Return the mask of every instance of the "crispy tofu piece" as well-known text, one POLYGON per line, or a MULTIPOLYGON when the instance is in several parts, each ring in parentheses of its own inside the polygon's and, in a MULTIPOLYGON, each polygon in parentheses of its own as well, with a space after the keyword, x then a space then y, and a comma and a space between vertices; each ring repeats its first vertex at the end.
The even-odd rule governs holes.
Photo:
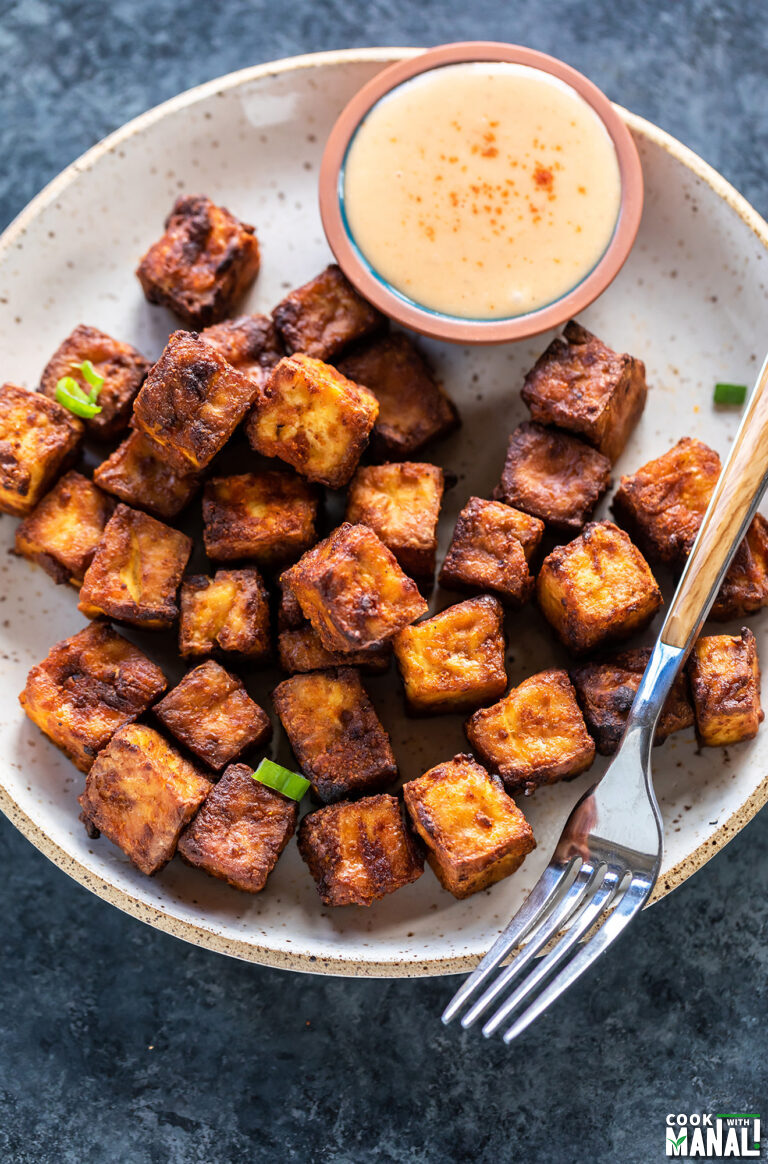
POLYGON ((228 440, 253 403, 259 387, 251 378, 232 368, 218 350, 193 333, 176 331, 170 337, 161 357, 151 369, 135 401, 134 414, 136 424, 155 444, 160 445, 177 470, 199 471, 205 468, 228 440))
POLYGON ((272 727, 268 716, 249 696, 241 680, 210 659, 194 668, 154 708, 154 713, 166 729, 180 742, 213 769, 220 770, 250 747, 261 747, 271 738, 272 727))
POLYGON ((444 488, 443 470, 429 463, 397 462, 359 468, 349 486, 346 515, 347 522, 369 526, 393 553, 406 573, 422 577, 432 576, 435 569, 437 542, 437 525, 444 488))
POLYGON ((279 600, 277 618, 278 630, 297 629, 307 624, 304 614, 284 575, 279 577, 279 600))
POLYGON ((187 505, 199 488, 201 480, 200 474, 192 469, 178 468, 170 463, 164 449, 138 430, 133 430, 115 451, 94 470, 94 480, 100 487, 134 508, 142 509, 161 519, 172 519, 187 505))
POLYGON ((246 431, 252 447, 263 455, 282 459, 308 479, 338 490, 348 483, 366 446, 378 412, 378 403, 373 395, 348 379, 331 366, 304 354, 297 354, 283 359, 275 366, 248 420, 246 431))
POLYGON ((647 391, 644 362, 627 354, 618 354, 576 322, 571 320, 566 326, 562 337, 552 342, 525 378, 522 396, 531 411, 532 419, 543 424, 552 424, 582 436, 614 463, 622 451, 645 406, 647 391))
POLYGON ((506 688, 505 647, 502 606, 495 597, 485 595, 456 604, 413 626, 406 627, 394 637, 394 651, 404 684, 407 702, 411 711, 426 714, 461 711, 473 708, 497 698, 506 688))
POLYGON ((31 669, 19 700, 26 714, 82 771, 87 772, 98 752, 106 746, 116 731, 139 717, 166 689, 166 680, 161 670, 136 647, 102 621, 88 626, 73 636, 54 645, 45 660, 31 669))
POLYGON ((281 853, 294 833, 298 816, 298 804, 253 779, 250 765, 234 764, 228 767, 209 793, 198 813, 180 835, 177 852, 185 862, 245 892, 256 893, 262 890, 281 853))
POLYGON ((271 317, 261 314, 252 314, 221 322, 205 329, 201 333, 200 338, 219 351, 228 363, 257 384, 260 389, 266 382, 272 369, 284 355, 284 349, 271 317))
POLYGON ((751 523, 727 573, 709 616, 716 621, 726 621, 747 616, 768 605, 768 523, 761 514, 757 514, 751 523))
POLYGON ((296 629, 283 629, 278 635, 278 653, 281 668, 291 674, 322 670, 342 666, 354 666, 369 674, 382 673, 388 670, 392 651, 390 642, 356 651, 329 651, 323 646, 317 633, 307 621, 296 629))
POLYGON ((214 561, 235 561, 247 558, 264 565, 274 566, 294 561, 317 541, 315 523, 319 506, 316 490, 301 478, 288 472, 267 470, 212 479, 206 485, 203 498, 203 537, 207 556, 214 561))
POLYGON ((536 847, 533 832, 524 815, 505 791, 501 780, 492 776, 469 755, 459 754, 451 760, 433 767, 422 776, 405 784, 403 790, 405 805, 415 829, 426 847, 427 860, 444 888, 460 899, 484 889, 515 872, 529 852, 536 847))
POLYGON ((331 805, 306 815, 299 826, 298 849, 317 884, 318 892, 324 904, 330 906, 356 905, 367 906, 415 880, 423 874, 423 859, 403 822, 399 801, 394 796, 382 794, 364 798, 356 802, 331 805))
MULTIPOLYGON (((651 654, 650 649, 641 648, 620 653, 600 662, 587 663, 571 671, 570 676, 589 731, 595 740, 598 752, 602 755, 613 755, 618 748, 634 698, 651 654)), ((655 744, 661 744, 669 735, 694 725, 694 715, 685 674, 681 673, 664 705, 655 734, 655 744)))
POLYGON ((97 829, 121 849, 141 872, 150 875, 162 868, 173 856, 180 833, 210 791, 211 783, 154 730, 144 725, 133 724, 120 729, 96 758, 86 778, 85 789, 79 800, 86 823, 97 829))
POLYGON ((581 536, 564 546, 557 547, 544 561, 537 579, 537 594, 540 607, 564 645, 574 654, 586 653, 612 641, 623 639, 647 625, 663 603, 660 590, 646 561, 625 532, 609 522, 587 524, 581 536))
POLYGON ((527 601, 533 591, 534 580, 529 571, 528 562, 543 534, 544 523, 500 502, 472 497, 461 511, 454 530, 453 537, 439 575, 440 584, 447 589, 491 591, 505 603, 517 607, 527 601), (520 533, 526 540, 524 545, 520 538, 520 533))
POLYGON ((76 585, 81 584, 114 507, 114 502, 88 479, 77 472, 69 471, 17 527, 15 538, 15 552, 39 564, 58 583, 72 582, 76 585))
POLYGON ((595 745, 587 730, 574 690, 565 671, 550 669, 533 675, 511 690, 505 698, 492 706, 475 712, 466 722, 466 733, 472 747, 489 769, 499 774, 509 792, 523 791, 527 796, 539 787, 575 777, 590 767, 595 757, 595 745))
POLYGON ((749 629, 743 628, 740 636, 721 635, 701 637, 695 643, 687 664, 693 699, 697 736, 702 746, 728 746, 754 737, 764 717, 761 705, 761 678, 755 637, 749 629))
POLYGON ((281 582, 291 590, 306 617, 317 632, 323 645, 330 651, 349 651, 381 644, 427 611, 427 604, 414 581, 404 574, 393 554, 368 527, 344 523, 282 575, 281 582))
POLYGON ((43 395, 6 382, 0 389, 0 511, 21 517, 29 515, 60 474, 74 460, 83 432, 81 422, 60 405, 43 395))
POLYGON ((253 226, 239 220, 226 209, 218 206, 205 196, 185 195, 177 199, 165 224, 165 233, 144 255, 136 272, 148 302, 168 307, 191 329, 206 327, 229 316, 258 275, 260 263, 259 247, 253 226))
POLYGON ((86 431, 96 439, 110 440, 128 427, 134 400, 150 368, 150 362, 131 345, 117 340, 96 328, 80 324, 58 348, 43 371, 39 390, 51 399, 55 401, 57 382, 64 377, 72 377, 87 394, 91 388, 82 374, 81 366, 84 361, 91 361, 95 371, 104 381, 99 393, 97 402, 101 412, 83 421, 86 431))
POLYGON ((611 464, 608 458, 578 438, 526 421, 518 427, 510 438, 501 481, 494 495, 502 501, 542 520, 554 531, 576 534, 590 517, 595 507, 610 485, 611 464))
POLYGON ((279 684, 273 693, 275 706, 302 771, 311 782, 313 792, 325 804, 353 795, 377 791, 390 785, 399 775, 388 735, 381 723, 356 670, 347 667, 336 670, 297 674, 279 684))
POLYGON ((161 628, 171 626, 178 614, 176 595, 192 546, 191 538, 137 510, 118 504, 106 527, 86 573, 80 593, 79 609, 89 617, 102 615, 146 628, 161 628))
POLYGON ((394 460, 410 458, 430 441, 447 434, 459 425, 459 416, 454 405, 437 382, 431 370, 419 352, 403 333, 394 333, 376 339, 358 347, 339 362, 338 367, 342 373, 374 394, 379 404, 379 412, 372 436, 372 447, 379 458, 394 460))
POLYGON ((258 569, 218 570, 213 577, 202 575, 188 575, 183 579, 180 595, 180 620, 179 647, 182 657, 189 658, 216 654, 235 655, 253 662, 265 661, 271 655, 269 596, 258 569))
POLYGON ((352 342, 383 328, 386 323, 385 317, 357 293, 337 265, 331 264, 319 275, 287 296, 274 308, 272 315, 276 326, 289 353, 301 352, 321 360, 329 360, 352 342))

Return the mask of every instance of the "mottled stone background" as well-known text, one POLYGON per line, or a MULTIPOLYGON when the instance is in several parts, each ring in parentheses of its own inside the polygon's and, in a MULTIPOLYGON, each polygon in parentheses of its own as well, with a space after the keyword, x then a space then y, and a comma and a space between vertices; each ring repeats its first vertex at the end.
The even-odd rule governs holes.
MULTIPOLYGON (((458 980, 362 981, 295 976, 224 959, 157 933, 101 902, 60 873, 0 819, 0 1161, 36 1164, 204 1164, 287 1161, 311 1164, 510 1162, 644 1164, 664 1158, 664 1115, 671 1111, 760 1111, 768 1118, 768 1061, 765 1024, 768 923, 768 815, 764 814, 690 882, 639 920, 622 944, 511 1050, 442 1028, 436 1017, 458 980)), ((37 190, 77 155, 130 117, 190 86, 245 65, 300 52, 361 45, 423 45, 464 38, 508 39, 553 52, 587 73, 615 99, 671 131, 720 169, 764 213, 768 213, 767 23, 765 3, 645 0, 471 0, 380 0, 178 3, 162 0, 0 1, 0 225, 5 225, 37 190)))

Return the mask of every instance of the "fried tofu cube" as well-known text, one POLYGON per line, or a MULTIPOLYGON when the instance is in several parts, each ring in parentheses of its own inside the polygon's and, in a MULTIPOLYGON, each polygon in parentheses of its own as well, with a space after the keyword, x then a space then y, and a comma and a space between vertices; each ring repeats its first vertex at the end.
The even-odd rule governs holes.
POLYGON ((200 474, 191 468, 186 469, 170 464, 164 449, 138 430, 133 430, 115 451, 94 470, 94 480, 100 487, 134 508, 142 509, 161 519, 172 519, 187 505, 199 488, 201 480, 200 474))
POLYGON ((394 796, 382 794, 364 798, 356 802, 331 805, 306 815, 299 826, 298 849, 317 884, 318 892, 324 904, 330 906, 356 905, 367 906, 419 878, 423 872, 423 859, 403 822, 399 801, 394 796))
POLYGON ((413 626, 406 627, 394 637, 394 652, 404 684, 407 702, 411 711, 424 714, 454 712, 473 708, 497 698, 506 688, 505 647, 502 606, 495 597, 484 595, 452 606, 413 626))
POLYGON ((557 547, 544 561, 537 579, 537 596, 542 611, 564 645, 574 654, 586 653, 611 641, 623 639, 648 624, 662 604, 661 592, 646 561, 625 532, 609 522, 587 524, 581 536, 564 546, 557 547))
POLYGON ((444 888, 461 900, 514 873, 536 845, 531 827, 524 815, 505 791, 501 780, 491 775, 469 755, 459 754, 451 760, 433 767, 422 776, 405 784, 403 790, 405 805, 413 825, 425 846, 427 860, 444 888))
POLYGON ((472 497, 461 511, 454 530, 453 537, 439 575, 440 585, 449 589, 490 591, 510 606, 520 606, 531 596, 535 582, 529 571, 528 562, 543 533, 544 523, 500 502, 472 497), (524 545, 520 538, 520 534, 527 539, 524 545))
POLYGON ((214 770, 220 770, 250 747, 260 747, 270 740, 272 729, 269 717, 249 696, 241 680, 214 661, 206 661, 193 669, 152 709, 163 726, 180 742, 214 770))
POLYGON ((176 595, 192 546, 191 538, 137 510, 118 504, 106 527, 86 573, 80 593, 79 609, 89 617, 102 615, 149 629, 171 626, 178 614, 176 595))
POLYGON ((352 342, 384 327, 386 322, 385 317, 357 293, 337 265, 331 264, 319 275, 287 296, 274 308, 272 315, 276 326, 289 353, 301 352, 321 360, 329 360, 352 342))
POLYGON ((279 630, 298 629, 307 624, 304 614, 284 575, 279 577, 279 598, 277 618, 279 630))
POLYGON ((381 723, 356 670, 344 667, 337 670, 297 674, 279 684, 272 694, 276 709, 302 771, 311 782, 313 793, 325 804, 353 795, 378 791, 393 783, 399 773, 388 735, 381 723))
POLYGON ((437 525, 444 488, 443 470, 429 463, 397 462, 359 468, 349 486, 346 515, 347 522, 369 526, 393 553, 406 573, 422 577, 434 574, 437 548, 437 525))
POLYGON ((101 412, 83 422, 88 433, 96 439, 110 440, 128 427, 134 400, 151 366, 150 362, 131 345, 117 340, 96 328, 80 324, 58 348, 43 371, 39 390, 51 399, 55 401, 58 381, 64 377, 72 377, 87 394, 92 386, 87 383, 81 369, 83 362, 90 361, 97 375, 103 379, 97 402, 101 412))
MULTIPOLYGON (((587 663, 571 671, 570 676, 589 731, 595 740, 598 753, 613 756, 620 743, 631 707, 651 654, 650 649, 642 648, 619 653, 601 662, 587 663)), ((685 674, 680 673, 663 707, 655 735, 655 743, 660 745, 669 735, 694 725, 694 715, 685 674)))
POLYGON ((180 622, 179 647, 182 658, 198 657, 221 653, 236 655, 254 662, 265 661, 271 654, 269 600, 268 593, 260 574, 255 568, 234 570, 218 570, 213 577, 202 575, 188 575, 183 579, 180 595, 180 622))
POLYGON ((768 523, 761 514, 757 514, 749 526, 745 537, 735 555, 710 613, 710 617, 716 621, 726 621, 747 616, 768 605, 768 523))
POLYGON ((382 643, 427 611, 427 604, 414 581, 404 574, 393 554, 368 527, 344 523, 327 538, 310 550, 292 567, 283 574, 281 581, 288 586, 325 647, 331 651, 357 650, 382 643))
POLYGON ((114 502, 89 480, 77 472, 71 471, 64 476, 17 527, 15 538, 15 552, 37 563, 58 583, 71 582, 80 586, 114 507, 114 502))
POLYGON ((552 424, 582 436, 614 463, 622 451, 645 406, 647 391, 644 362, 627 354, 618 354, 576 322, 571 320, 566 326, 562 337, 552 342, 525 378, 522 396, 531 411, 532 419, 543 424, 552 424))
POLYGON ((177 852, 185 862, 245 892, 256 893, 262 890, 281 853, 294 833, 298 816, 298 804, 254 779, 250 765, 234 764, 228 767, 209 793, 197 814, 179 837, 177 852))
POLYGON ((97 829, 122 850, 142 873, 152 875, 165 865, 174 854, 180 833, 204 800, 212 784, 155 731, 144 725, 133 724, 120 729, 96 758, 86 778, 85 790, 79 799, 85 821, 97 829))
POLYGON ((83 432, 81 423, 68 411, 42 394, 6 382, 0 389, 0 511, 21 517, 28 516, 62 471, 74 460, 83 432))
POLYGON ((317 541, 315 523, 319 506, 316 490, 301 478, 288 472, 267 470, 212 479, 206 485, 203 497, 203 537, 207 556, 214 561, 235 561, 247 558, 264 565, 274 566, 294 561, 317 541))
POLYGON ((54 645, 43 662, 32 668, 19 699, 26 714, 82 771, 87 772, 98 752, 106 746, 116 731, 141 716, 166 688, 166 680, 161 670, 136 647, 103 622, 91 624, 73 636, 54 645))
POLYGON ((299 628, 282 630, 278 635, 278 653, 281 668, 291 674, 322 670, 342 666, 354 666, 370 674, 385 672, 389 667, 392 650, 390 642, 356 651, 329 651, 323 646, 317 633, 307 621, 299 628))
POLYGON ((284 358, 275 366, 248 420, 246 431, 252 447, 263 455, 282 459, 308 479, 338 490, 348 483, 366 446, 378 412, 378 403, 371 393, 355 384, 329 365, 303 354, 284 358))
POLYGON ((379 404, 379 411, 372 435, 372 448, 380 458, 391 460, 408 459, 431 441, 447 434, 459 425, 459 416, 454 405, 437 382, 431 370, 419 352, 403 333, 393 333, 359 346, 340 361, 338 367, 343 374, 373 393, 379 404))
POLYGON ((186 195, 177 199, 165 224, 165 233, 144 255, 136 272, 148 302, 168 307, 191 329, 198 329, 215 323, 230 315, 258 274, 260 263, 259 247, 253 226, 239 220, 225 208, 217 206, 206 196, 186 195))
POLYGON ((754 737, 764 717, 761 705, 761 677, 755 637, 749 629, 743 628, 740 636, 721 635, 701 637, 695 643, 687 664, 693 699, 697 736, 702 746, 728 746, 754 737))
POLYGON ((578 438, 526 421, 518 427, 510 438, 500 485, 494 495, 504 502, 542 520, 554 531, 576 534, 590 517, 595 507, 610 485, 611 464, 608 458, 578 438))
POLYGON ((161 357, 150 370, 134 406, 135 423, 155 444, 160 445, 177 469, 199 471, 205 468, 228 440, 251 406, 259 388, 252 379, 231 367, 218 350, 193 333, 176 331, 170 337, 161 357))
POLYGON ((257 384, 260 389, 266 382, 272 369, 284 355, 284 349, 271 317, 261 314, 252 314, 221 322, 205 329, 201 333, 200 338, 219 351, 228 363, 257 384))
POLYGON ((522 791, 528 796, 539 787, 575 777, 590 767, 595 757, 595 744, 588 732, 571 683, 565 670, 550 669, 533 675, 511 690, 505 698, 492 706, 475 712, 466 722, 466 733, 472 747, 486 766, 501 777, 508 792, 522 791))

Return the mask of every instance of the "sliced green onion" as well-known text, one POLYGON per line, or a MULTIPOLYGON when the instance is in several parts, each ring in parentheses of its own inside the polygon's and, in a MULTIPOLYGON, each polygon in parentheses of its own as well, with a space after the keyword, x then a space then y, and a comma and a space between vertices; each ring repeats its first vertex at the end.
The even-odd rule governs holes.
MULTIPOLYGON (((104 378, 97 374, 90 360, 84 360, 80 366, 80 370, 84 378, 87 382, 95 391, 97 396, 104 383, 104 378)), ((93 396, 92 392, 90 395, 93 396)))
POLYGON ((299 774, 285 768, 267 759, 263 759, 252 775, 254 779, 293 800, 300 801, 310 786, 310 781, 299 774))
POLYGON ((740 405, 744 403, 747 395, 747 385, 727 383, 718 383, 715 385, 714 398, 714 404, 731 405, 740 405))
POLYGON ((57 402, 77 416, 88 419, 101 412, 101 407, 95 404, 72 377, 67 376, 62 378, 57 382, 55 396, 57 402))

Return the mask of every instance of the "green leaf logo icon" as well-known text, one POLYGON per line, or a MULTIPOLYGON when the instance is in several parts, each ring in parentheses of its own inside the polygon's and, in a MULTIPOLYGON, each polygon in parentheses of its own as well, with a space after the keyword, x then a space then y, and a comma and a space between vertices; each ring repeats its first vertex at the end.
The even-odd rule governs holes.
POLYGON ((668 1131, 668 1145, 675 1149, 679 1149, 687 1137, 687 1132, 682 1132, 677 1140, 674 1136, 674 1131, 670 1128, 668 1131))

